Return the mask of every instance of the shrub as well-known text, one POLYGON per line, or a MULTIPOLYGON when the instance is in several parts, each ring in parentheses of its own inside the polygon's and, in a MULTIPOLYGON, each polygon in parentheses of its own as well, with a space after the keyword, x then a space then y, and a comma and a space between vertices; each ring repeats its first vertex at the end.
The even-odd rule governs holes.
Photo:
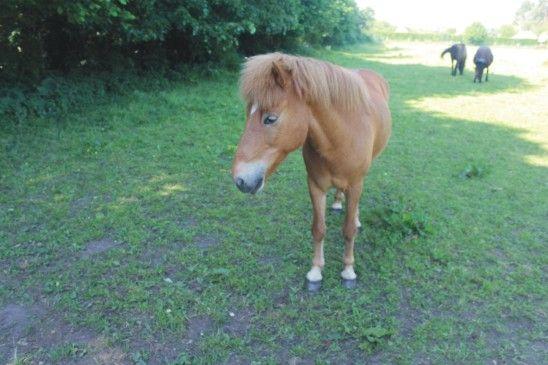
POLYGON ((303 41, 313 45, 335 45, 354 42, 364 39, 363 30, 367 28, 372 17, 371 12, 360 11, 353 0, 291 0, 285 1, 265 0, 41 0, 5 0, 0 15, 0 80, 27 79, 37 81, 43 76, 46 70, 99 69, 113 70, 117 68, 140 67, 150 68, 171 67, 180 62, 192 63, 232 61, 237 50, 246 53, 298 46, 303 41))
POLYGON ((466 28, 464 32, 464 37, 466 41, 471 43, 475 45, 481 45, 487 42, 489 38, 489 34, 486 28, 479 22, 475 22, 466 28))
POLYGON ((508 24, 507 25, 503 25, 499 28, 497 33, 498 37, 505 38, 512 38, 515 34, 516 36, 517 30, 512 25, 508 24))

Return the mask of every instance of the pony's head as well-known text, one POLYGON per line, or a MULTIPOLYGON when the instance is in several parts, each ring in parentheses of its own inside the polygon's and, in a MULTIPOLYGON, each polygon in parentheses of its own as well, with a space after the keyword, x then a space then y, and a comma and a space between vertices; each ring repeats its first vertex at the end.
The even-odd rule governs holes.
POLYGON ((366 91, 358 76, 338 66, 309 58, 293 56, 279 53, 272 53, 249 58, 243 68, 241 78, 241 92, 246 105, 246 126, 239 143, 233 164, 232 173, 235 184, 244 193, 255 193, 262 189, 268 177, 285 158, 288 154, 303 145, 307 137, 310 127, 315 121, 313 110, 315 106, 321 105, 325 107, 334 106, 341 108, 354 107, 365 99, 366 91))
POLYGON ((242 94, 247 105, 246 112, 246 127, 241 137, 235 157, 232 171, 234 182, 241 191, 247 193, 255 193, 262 189, 267 178, 285 158, 288 154, 302 145, 306 139, 308 128, 308 120, 311 116, 310 110, 302 100, 301 90, 284 56, 280 54, 270 54, 250 58, 246 63, 242 72, 241 84, 242 94))
POLYGON ((483 59, 481 59, 481 58, 477 60, 475 64, 475 73, 474 82, 476 79, 481 81, 483 74, 484 70, 487 66, 487 62, 483 59))

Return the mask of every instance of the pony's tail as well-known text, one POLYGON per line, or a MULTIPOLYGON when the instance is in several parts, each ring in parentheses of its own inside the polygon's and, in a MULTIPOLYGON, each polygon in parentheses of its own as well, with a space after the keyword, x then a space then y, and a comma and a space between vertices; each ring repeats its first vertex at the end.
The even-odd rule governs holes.
POLYGON ((443 58, 446 53, 450 52, 450 51, 452 47, 450 47, 446 49, 442 52, 440 57, 443 58))

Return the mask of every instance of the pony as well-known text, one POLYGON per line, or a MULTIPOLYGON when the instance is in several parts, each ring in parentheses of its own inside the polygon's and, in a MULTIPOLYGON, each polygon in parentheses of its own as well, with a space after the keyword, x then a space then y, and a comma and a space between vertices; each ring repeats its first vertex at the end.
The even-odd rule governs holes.
POLYGON ((473 82, 475 83, 477 79, 481 84, 484 69, 486 69, 486 74, 485 81, 488 82, 489 68, 493 61, 493 55, 490 48, 486 46, 480 46, 476 52, 473 61, 476 67, 475 70, 475 74, 473 82))
POLYGON ((328 190, 334 186, 337 190, 337 204, 342 205, 342 194, 346 199, 346 215, 344 220, 343 233, 345 244, 343 259, 342 285, 352 289, 356 284, 356 275, 354 269, 354 241, 359 225, 358 206, 365 177, 373 160, 385 148, 391 132, 391 114, 388 106, 389 86, 380 75, 370 70, 352 70, 319 60, 280 53, 270 53, 249 58, 244 64, 240 79, 241 93, 246 105, 246 124, 235 154, 232 169, 233 180, 238 189, 245 193, 255 194, 263 188, 267 179, 288 154, 301 147, 307 173, 307 182, 313 210, 312 223, 313 256, 311 269, 305 274, 308 291, 314 292, 320 289, 324 264, 323 245, 326 228, 325 219, 326 197, 328 190))
POLYGON ((443 58, 445 54, 449 52, 451 56, 451 75, 456 77, 457 69, 458 68, 460 76, 461 74, 462 76, 467 56, 466 46, 462 43, 457 43, 446 49, 441 53, 441 57, 443 58))

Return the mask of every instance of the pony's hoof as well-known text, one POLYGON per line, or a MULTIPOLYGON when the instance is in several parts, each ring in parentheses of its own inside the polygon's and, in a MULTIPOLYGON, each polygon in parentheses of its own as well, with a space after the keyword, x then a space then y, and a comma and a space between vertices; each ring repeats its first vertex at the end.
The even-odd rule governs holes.
POLYGON ((330 210, 335 213, 338 214, 342 213, 343 210, 341 206, 341 208, 337 208, 331 207, 330 210))
POLYGON ((342 286, 347 289, 354 289, 357 285, 357 280, 355 279, 342 279, 342 286))
POLYGON ((321 287, 321 280, 315 281, 311 281, 307 279, 305 280, 306 284, 306 288, 309 293, 317 293, 320 291, 321 287))

